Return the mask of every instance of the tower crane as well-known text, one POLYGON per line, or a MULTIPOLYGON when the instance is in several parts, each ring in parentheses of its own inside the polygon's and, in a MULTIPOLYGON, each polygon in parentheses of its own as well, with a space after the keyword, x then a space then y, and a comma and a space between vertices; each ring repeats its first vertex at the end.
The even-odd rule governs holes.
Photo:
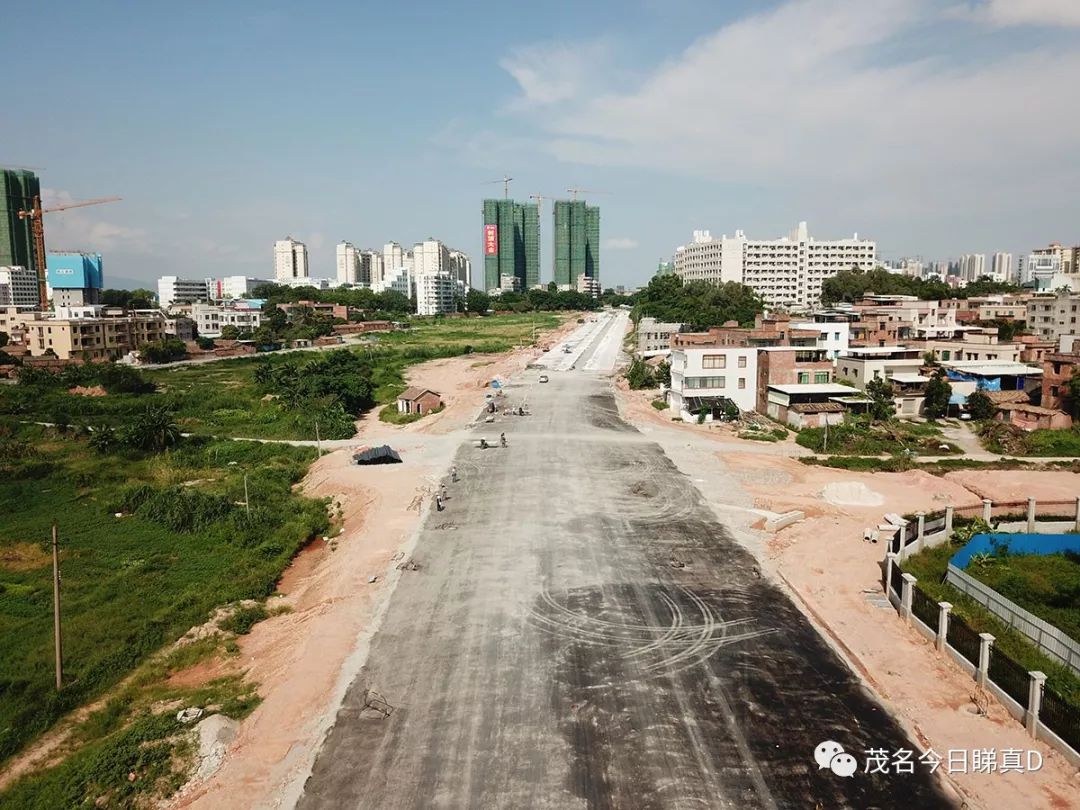
POLYGON ((42 218, 44 214, 63 211, 71 209, 117 201, 122 197, 107 197, 52 206, 43 209, 40 196, 36 194, 32 199, 31 208, 18 211, 19 219, 30 219, 34 245, 35 270, 38 278, 39 304, 44 310, 47 301, 46 280, 46 257, 43 222, 42 218))
POLYGON ((571 194, 576 202, 579 193, 594 194, 608 194, 611 192, 602 191, 598 191, 576 188, 571 188, 566 191, 571 194))
POLYGON ((486 181, 481 184, 493 184, 502 183, 504 186, 504 199, 508 199, 508 194, 509 182, 513 180, 514 178, 505 175, 501 180, 486 181))

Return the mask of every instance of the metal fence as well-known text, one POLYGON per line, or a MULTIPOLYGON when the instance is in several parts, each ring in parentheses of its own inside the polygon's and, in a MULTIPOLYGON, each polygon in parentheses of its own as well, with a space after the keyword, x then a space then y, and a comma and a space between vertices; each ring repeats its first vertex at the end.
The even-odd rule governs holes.
POLYGON ((946 578, 946 582, 984 606, 992 613, 1025 636, 1044 653, 1080 674, 1080 643, 1049 623, 1039 618, 953 565, 949 563, 946 578))
POLYGON ((932 631, 936 633, 940 609, 938 604, 926 595, 927 594, 916 585, 912 589, 912 613, 927 626, 932 631))
POLYGON ((1056 734, 1075 750, 1080 751, 1080 708, 1068 702, 1050 687, 1044 687, 1039 714, 1039 721, 1056 734))
POLYGON ((902 576, 903 572, 899 565, 894 562, 892 569, 892 575, 890 585, 891 588, 896 595, 898 599, 902 597, 902 576))
POLYGON ((946 639, 947 643, 952 647, 974 666, 978 666, 979 661, 980 639, 978 634, 959 616, 950 617, 946 639))
POLYGON ((1017 663, 1002 651, 992 648, 987 673, 988 677, 1007 694, 1023 707, 1027 707, 1031 677, 1027 669, 1017 663))

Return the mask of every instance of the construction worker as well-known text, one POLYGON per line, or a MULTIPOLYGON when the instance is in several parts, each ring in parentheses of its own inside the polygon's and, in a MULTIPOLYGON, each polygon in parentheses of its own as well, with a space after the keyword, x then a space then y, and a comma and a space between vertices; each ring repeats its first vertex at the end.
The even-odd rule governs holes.
POLYGON ((440 487, 440 496, 443 501, 447 500, 448 492, 447 487, 444 482, 440 487))
POLYGON ((502 447, 507 447, 507 443, 505 434, 504 432, 500 434, 500 442, 502 447))
POLYGON ((440 494, 436 493, 435 498, 436 509, 440 512, 443 511, 443 502, 442 498, 440 494))
POLYGON ((451 469, 451 476, 452 482, 458 482, 458 470, 455 464, 451 469))

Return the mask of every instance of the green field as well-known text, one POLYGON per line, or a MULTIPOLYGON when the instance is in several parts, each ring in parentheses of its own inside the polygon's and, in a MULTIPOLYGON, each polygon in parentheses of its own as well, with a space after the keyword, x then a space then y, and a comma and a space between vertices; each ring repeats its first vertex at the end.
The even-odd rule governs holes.
POLYGON ((324 505, 291 492, 315 454, 311 448, 192 438, 164 454, 147 457, 129 450, 101 456, 83 439, 5 420, 0 426, 0 509, 5 516, 0 533, 0 762, 73 708, 114 684, 149 654, 205 620, 214 607, 237 599, 266 597, 299 546, 329 524, 324 505), (53 686, 51 561, 47 541, 54 519, 61 533, 66 684, 58 694, 53 686), (249 478, 250 514, 242 507, 245 472, 249 478))
MULTIPOLYGON (((0 413, 28 420, 95 426, 106 424, 120 427, 137 410, 152 402, 170 409, 184 432, 202 435, 274 439, 316 439, 316 424, 321 439, 350 438, 354 433, 352 422, 356 414, 343 414, 326 403, 289 406, 257 385, 254 373, 262 366, 307 365, 328 352, 293 352, 141 371, 144 377, 158 386, 156 394, 112 393, 101 398, 70 395, 64 386, 0 386, 0 413)), ((367 360, 376 404, 386 404, 404 389, 403 370, 409 365, 427 360, 471 353, 504 351, 522 343, 531 343, 535 332, 556 327, 564 318, 558 314, 493 315, 485 318, 415 319, 411 328, 374 336, 364 343, 344 348, 367 360)))
POLYGON ((864 417, 851 417, 841 424, 829 427, 827 433, 825 428, 808 428, 800 431, 796 439, 798 444, 820 453, 861 456, 895 455, 909 451, 914 454, 939 456, 960 453, 959 448, 943 440, 940 428, 930 423, 920 423, 894 419, 884 423, 870 424, 864 417))
MULTIPOLYGON (((1009 627, 973 599, 944 582, 948 561, 960 546, 947 543, 914 555, 902 564, 903 571, 916 577, 920 588, 935 601, 948 601, 954 605, 953 612, 962 617, 978 632, 990 632, 996 637, 995 646, 1030 670, 1041 670, 1048 675, 1047 683, 1080 708, 1080 677, 1063 665, 1040 653, 1026 637, 1009 627)), ((966 572, 996 588, 1001 582, 1006 582, 1007 595, 1027 609, 1068 632, 1080 623, 1080 603, 1077 599, 1079 565, 1058 555, 1050 555, 1037 562, 1019 557, 1002 558, 984 567, 973 563, 966 572), (1015 598, 1030 588, 1038 589, 1026 593, 1021 601, 1015 598)))

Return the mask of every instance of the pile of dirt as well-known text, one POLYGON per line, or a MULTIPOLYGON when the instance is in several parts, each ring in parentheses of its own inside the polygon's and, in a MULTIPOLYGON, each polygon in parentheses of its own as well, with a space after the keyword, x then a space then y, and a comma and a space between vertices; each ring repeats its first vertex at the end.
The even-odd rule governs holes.
POLYGON ((99 397, 108 396, 106 391, 101 385, 89 386, 91 387, 77 386, 68 389, 68 393, 70 394, 89 397, 99 397))
POLYGON ((833 505, 876 506, 883 504, 885 500, 881 494, 871 489, 859 481, 841 481, 827 484, 820 492, 822 499, 833 505))
POLYGON ((40 545, 27 542, 18 542, 0 549, 0 570, 17 571, 28 571, 43 567, 50 563, 50 556, 40 545))

